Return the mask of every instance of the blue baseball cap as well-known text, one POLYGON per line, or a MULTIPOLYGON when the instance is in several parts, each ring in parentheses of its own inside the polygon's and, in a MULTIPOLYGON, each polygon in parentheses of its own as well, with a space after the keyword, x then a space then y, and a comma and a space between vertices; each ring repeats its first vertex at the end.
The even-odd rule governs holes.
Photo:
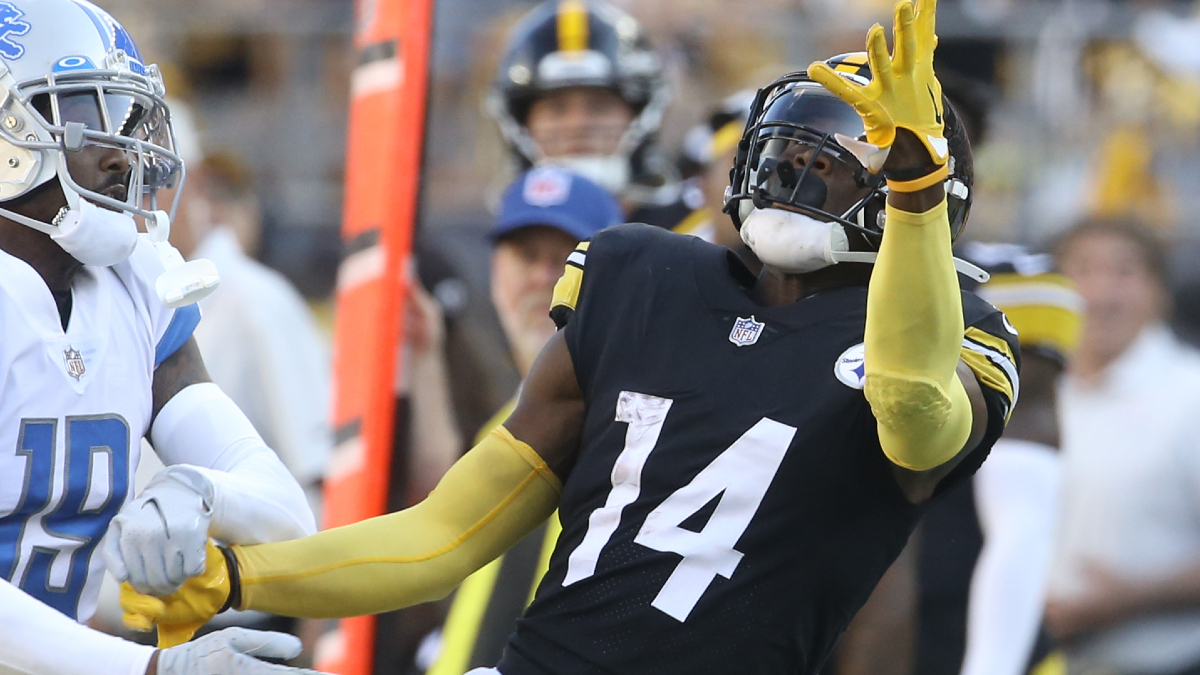
POLYGON ((589 238, 606 227, 624 222, 623 214, 615 198, 606 190, 585 178, 555 166, 542 166, 525 171, 505 190, 490 238, 495 241, 519 229, 536 226, 552 227, 580 240, 589 238))

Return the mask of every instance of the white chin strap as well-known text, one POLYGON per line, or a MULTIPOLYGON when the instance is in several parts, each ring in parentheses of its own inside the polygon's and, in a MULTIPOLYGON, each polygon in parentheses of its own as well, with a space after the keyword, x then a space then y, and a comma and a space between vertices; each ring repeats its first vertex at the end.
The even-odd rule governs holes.
POLYGON ((615 195, 621 194, 629 186, 630 180, 629 157, 618 154, 616 155, 587 155, 564 157, 542 160, 538 165, 554 165, 576 173, 593 182, 615 195))
MULTIPOLYGON (((780 209, 754 209, 743 221, 740 232, 742 239, 762 262, 789 273, 801 274, 818 270, 834 264, 847 262, 873 264, 878 256, 877 252, 851 251, 844 227, 837 223, 820 221, 806 215, 780 209)), ((986 282, 990 277, 986 271, 966 261, 955 258, 954 265, 958 272, 980 283, 986 282)))
MULTIPOLYGON (((42 222, 1 207, 0 216, 47 234, 65 251, 84 264, 107 267, 120 263, 133 253, 138 236, 136 223, 129 214, 100 208, 82 199, 76 199, 77 206, 68 210, 57 225, 42 222)), ((146 218, 147 231, 165 270, 155 281, 156 292, 167 307, 175 308, 198 302, 217 288, 220 278, 215 265, 207 259, 184 260, 179 252, 168 241, 170 226, 168 215, 161 210, 153 212, 154 218, 146 218)))

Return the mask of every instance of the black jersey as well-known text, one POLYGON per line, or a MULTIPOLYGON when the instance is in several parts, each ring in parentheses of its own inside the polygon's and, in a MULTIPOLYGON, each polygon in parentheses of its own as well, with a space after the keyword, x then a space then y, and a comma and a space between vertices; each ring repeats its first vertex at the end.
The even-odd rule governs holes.
MULTIPOLYGON (((498 669, 505 675, 813 673, 902 547, 927 505, 911 505, 904 497, 878 441, 875 421, 861 390, 866 287, 852 287, 821 293, 784 307, 757 307, 744 292, 753 279, 726 249, 642 224, 606 229, 574 252, 556 291, 555 316, 562 328, 587 405, 581 450, 563 491, 559 510, 563 530, 537 595, 509 642, 498 669)), ((973 474, 1002 430, 1016 384, 1017 338, 1005 330, 1001 313, 972 294, 963 293, 967 332, 963 355, 982 381, 990 412, 986 438, 939 486, 939 493, 973 474)))

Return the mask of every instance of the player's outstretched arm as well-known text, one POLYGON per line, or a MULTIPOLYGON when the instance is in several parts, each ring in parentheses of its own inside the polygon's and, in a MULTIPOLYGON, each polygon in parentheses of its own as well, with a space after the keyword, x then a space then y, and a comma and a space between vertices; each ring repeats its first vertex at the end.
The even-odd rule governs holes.
POLYGON ((122 599, 127 625, 147 630, 155 622, 162 629, 204 621, 226 607, 260 610, 288 616, 327 618, 378 613, 444 597, 470 574, 502 553, 543 522, 557 507, 561 484, 574 462, 583 423, 584 403, 562 333, 550 340, 524 383, 516 410, 509 420, 463 456, 422 503, 405 510, 289 542, 227 549, 225 556, 211 559, 205 574, 192 578, 177 592, 161 600, 124 589, 122 599))
POLYGON ((194 339, 190 339, 155 369, 153 384, 154 419, 150 436, 157 453, 169 467, 155 476, 145 490, 121 510, 110 524, 102 554, 115 577, 143 592, 165 595, 175 591, 187 578, 204 570, 205 545, 210 535, 226 543, 267 543, 305 536, 316 531, 315 520, 302 489, 273 451, 269 449, 236 404, 209 379, 194 339))
POLYGON ((914 472, 925 472, 946 466, 968 446, 973 434, 981 435, 987 418, 977 420, 967 386, 981 399, 974 377, 959 378, 958 365, 964 330, 960 292, 953 262, 943 182, 948 174, 949 151, 944 132, 941 88, 933 72, 936 0, 902 0, 895 6, 895 54, 889 55, 883 29, 877 24, 868 33, 867 52, 874 79, 866 87, 842 78, 821 62, 810 66, 808 75, 854 107, 863 118, 867 142, 887 154, 883 169, 889 185, 886 226, 868 292, 865 344, 865 394, 875 415, 882 449, 894 464, 914 472))

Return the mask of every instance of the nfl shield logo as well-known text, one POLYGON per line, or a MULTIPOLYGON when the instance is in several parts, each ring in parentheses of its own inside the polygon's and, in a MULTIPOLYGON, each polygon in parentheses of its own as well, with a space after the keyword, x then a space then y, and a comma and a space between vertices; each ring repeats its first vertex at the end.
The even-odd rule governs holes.
POLYGON ((67 373, 78 381, 85 372, 85 363, 79 351, 70 347, 64 351, 64 357, 67 373))
POLYGON ((756 343, 760 336, 765 325, 763 322, 756 321, 753 315, 749 318, 738 318, 735 322, 734 326, 729 336, 729 340, 734 344, 740 347, 752 345, 756 343))

